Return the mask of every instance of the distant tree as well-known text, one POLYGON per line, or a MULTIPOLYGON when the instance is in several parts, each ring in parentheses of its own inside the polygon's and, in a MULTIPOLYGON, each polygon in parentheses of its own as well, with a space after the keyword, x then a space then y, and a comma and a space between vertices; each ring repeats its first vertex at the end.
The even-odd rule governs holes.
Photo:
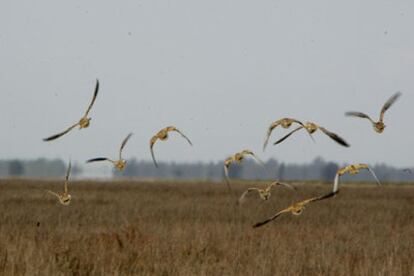
POLYGON ((24 175, 25 169, 23 162, 22 162, 18 160, 11 160, 9 164, 9 175, 14 176, 20 176, 24 175))
POLYGON ((332 181, 334 178, 339 167, 336 163, 332 162, 328 162, 327 164, 322 167, 321 176, 324 181, 332 181))
POLYGON ((285 175, 285 171, 286 167, 284 163, 281 163, 278 169, 278 179, 282 181, 283 180, 284 180, 285 175))

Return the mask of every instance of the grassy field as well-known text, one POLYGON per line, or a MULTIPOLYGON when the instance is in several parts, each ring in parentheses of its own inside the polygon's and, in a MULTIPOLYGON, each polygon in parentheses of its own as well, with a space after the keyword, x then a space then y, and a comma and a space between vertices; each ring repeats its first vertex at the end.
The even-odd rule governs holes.
POLYGON ((116 182, 110 183, 74 182, 69 185, 73 198, 70 206, 63 206, 41 189, 62 190, 62 182, 45 181, 1 180, 0 188, 0 274, 5 275, 250 275, 414 275, 414 186, 391 185, 378 188, 370 185, 344 184, 336 197, 309 205, 301 216, 283 215, 274 222, 257 229, 252 229, 253 224, 296 201, 330 192, 331 184, 299 184, 297 192, 278 187, 268 202, 261 202, 256 195, 250 196, 242 207, 237 205, 237 198, 245 188, 256 185, 252 183, 233 183, 235 193, 229 193, 224 183, 188 182, 116 182))

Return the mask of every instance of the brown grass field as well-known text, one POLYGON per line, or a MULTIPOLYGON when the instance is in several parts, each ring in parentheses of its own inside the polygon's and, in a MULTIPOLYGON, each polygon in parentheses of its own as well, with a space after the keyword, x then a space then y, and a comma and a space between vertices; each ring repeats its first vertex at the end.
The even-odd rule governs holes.
POLYGON ((323 194, 331 190, 331 185, 313 183, 297 184, 299 190, 295 192, 279 187, 275 189, 269 201, 261 202, 256 195, 250 196, 242 207, 236 204, 238 196, 248 187, 262 185, 251 182, 233 183, 234 193, 229 193, 224 183, 192 182, 72 182, 69 188, 73 198, 70 206, 61 206, 55 198, 45 193, 42 189, 62 190, 62 181, 2 180, 0 186, 0 275, 414 275, 414 185, 387 185, 378 188, 373 185, 344 183, 337 197, 310 204, 301 216, 283 215, 273 222, 258 229, 251 228, 253 224, 296 201, 323 194))

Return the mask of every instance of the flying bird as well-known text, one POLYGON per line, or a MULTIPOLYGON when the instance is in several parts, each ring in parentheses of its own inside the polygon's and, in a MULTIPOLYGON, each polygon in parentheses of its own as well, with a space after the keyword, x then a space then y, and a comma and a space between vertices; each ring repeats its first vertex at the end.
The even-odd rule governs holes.
POLYGON ((244 150, 242 151, 237 153, 232 156, 231 156, 224 161, 224 171, 227 184, 229 188, 230 189, 231 189, 230 185, 229 176, 229 169, 232 163, 234 163, 241 164, 245 157, 250 155, 251 156, 262 165, 265 166, 264 162, 257 157, 252 151, 248 150, 244 150))
POLYGON ((112 163, 117 170, 122 171, 125 169, 127 161, 126 160, 122 158, 122 152, 125 146, 130 138, 133 134, 134 133, 129 133, 127 137, 122 141, 119 152, 119 159, 117 160, 113 160, 108 158, 102 157, 100 157, 88 160, 87 163, 103 161, 108 161, 112 163))
POLYGON ((338 191, 339 187, 339 181, 341 176, 347 173, 351 175, 355 175, 359 173, 361 169, 365 169, 368 170, 375 179, 378 185, 382 185, 381 184, 378 178, 375 173, 368 165, 369 164, 352 164, 354 165, 349 165, 338 170, 335 177, 333 191, 334 193, 338 191))
POLYGON ((173 126, 169 126, 167 127, 162 129, 150 139, 150 149, 152 158, 155 166, 158 167, 158 164, 155 158, 154 152, 153 148, 155 144, 158 140, 162 141, 166 141, 169 137, 169 132, 176 132, 180 134, 183 138, 187 140, 187 141, 191 146, 193 145, 192 143, 186 135, 185 135, 179 130, 175 127, 173 126))
POLYGON ((280 126, 285 129, 288 129, 294 123, 304 126, 302 122, 298 120, 291 118, 283 118, 281 119, 276 121, 272 123, 271 124, 268 129, 266 134, 264 143, 263 148, 263 152, 267 146, 269 139, 274 129, 275 129, 279 126, 280 126))
POLYGON ((376 122, 367 115, 365 113, 352 111, 350 112, 346 112, 345 114, 346 116, 350 116, 362 118, 367 119, 372 123, 374 130, 378 133, 382 133, 384 130, 386 126, 384 123, 384 117, 385 113, 396 101, 401 95, 401 94, 402 93, 398 92, 393 95, 393 96, 389 98, 382 108, 380 112, 380 116, 379 121, 376 122))
POLYGON ((319 129, 321 131, 339 144, 345 147, 349 147, 350 145, 342 138, 338 135, 328 130, 327 129, 316 124, 311 122, 307 122, 306 124, 295 129, 274 143, 274 145, 276 145, 282 142, 296 132, 302 129, 306 129, 309 135, 310 134, 311 135, 319 129))
POLYGON ((42 140, 45 141, 51 141, 56 139, 66 134, 79 125, 79 129, 88 128, 90 124, 91 118, 88 118, 88 115, 91 109, 94 104, 98 94, 99 88, 99 80, 97 80, 96 83, 94 94, 91 102, 86 112, 83 116, 78 122, 62 132, 44 139, 42 140))
POLYGON ((307 204, 318 201, 324 200, 334 196, 337 192, 331 192, 331 193, 317 197, 312 198, 296 203, 292 205, 287 208, 280 211, 274 215, 263 221, 255 224, 253 227, 254 228, 260 227, 274 220, 280 216, 281 215, 285 213, 291 212, 294 215, 300 215, 305 209, 307 204))
POLYGON ((64 184, 64 192, 62 193, 56 193, 50 190, 47 190, 45 191, 57 197, 59 201, 61 204, 66 206, 70 204, 71 199, 71 195, 68 192, 68 183, 71 171, 71 162, 69 162, 69 166, 68 167, 64 184))
POLYGON ((289 184, 276 181, 270 184, 265 188, 264 189, 256 188, 249 188, 240 196, 239 201, 238 199, 239 204, 243 204, 245 201, 248 194, 255 191, 257 192, 261 199, 265 201, 269 199, 271 195, 271 189, 274 187, 279 186, 283 186, 293 190, 295 190, 297 189, 293 186, 289 184))

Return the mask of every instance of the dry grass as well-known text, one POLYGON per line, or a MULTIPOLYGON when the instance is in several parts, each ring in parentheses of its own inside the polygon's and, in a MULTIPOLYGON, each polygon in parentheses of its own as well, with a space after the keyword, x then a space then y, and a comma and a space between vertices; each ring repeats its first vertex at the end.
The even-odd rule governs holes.
POLYGON ((297 193, 281 188, 275 189, 269 202, 260 202, 256 195, 250 197, 242 208, 236 205, 237 198, 249 184, 237 182, 237 194, 229 194, 224 184, 177 182, 150 183, 132 182, 101 183, 83 182, 71 183, 72 204, 68 207, 59 205, 56 199, 44 193, 41 188, 62 189, 61 182, 23 181, 0 181, 0 274, 5 275, 245 275, 414 275, 414 186, 390 186, 379 188, 372 186, 344 185, 339 195, 335 198, 311 204, 299 218, 287 215, 262 228, 253 230, 251 225, 293 202, 330 191, 331 186, 312 184, 300 186, 297 193))

